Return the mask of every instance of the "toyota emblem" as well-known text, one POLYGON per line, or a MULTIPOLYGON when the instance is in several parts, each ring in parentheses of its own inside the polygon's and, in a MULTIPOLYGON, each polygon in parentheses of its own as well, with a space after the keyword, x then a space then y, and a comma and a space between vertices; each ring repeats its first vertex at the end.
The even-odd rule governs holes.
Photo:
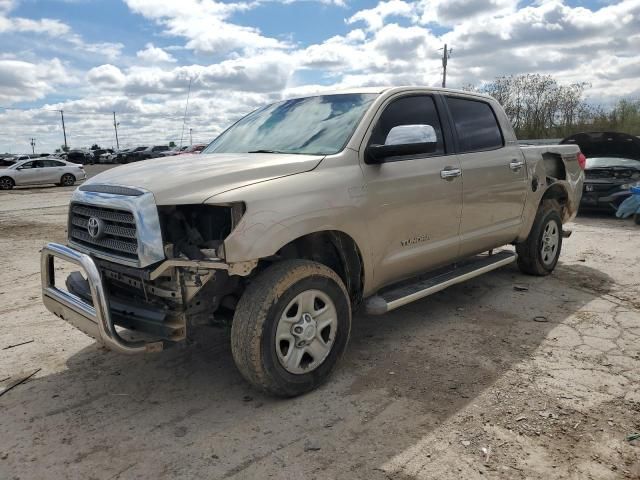
POLYGON ((92 239, 98 239, 102 237, 104 230, 104 224, 101 219, 94 217, 90 217, 87 224, 87 231, 89 235, 92 239))

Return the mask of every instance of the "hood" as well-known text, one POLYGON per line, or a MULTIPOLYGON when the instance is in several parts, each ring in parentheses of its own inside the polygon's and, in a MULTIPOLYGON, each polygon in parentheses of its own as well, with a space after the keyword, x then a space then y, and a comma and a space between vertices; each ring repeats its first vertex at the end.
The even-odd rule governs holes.
POLYGON ((101 184, 137 187, 153 192, 157 205, 172 205, 201 203, 212 196, 251 184, 313 170, 324 156, 286 154, 250 153, 238 153, 236 154, 209 154, 183 155, 157 158, 121 166, 108 170, 88 180, 84 185, 101 184))
POLYGON ((625 133, 615 132, 587 132, 575 134, 564 139, 559 144, 577 144, 582 152, 587 158, 594 157, 617 157, 640 160, 640 138, 625 133))

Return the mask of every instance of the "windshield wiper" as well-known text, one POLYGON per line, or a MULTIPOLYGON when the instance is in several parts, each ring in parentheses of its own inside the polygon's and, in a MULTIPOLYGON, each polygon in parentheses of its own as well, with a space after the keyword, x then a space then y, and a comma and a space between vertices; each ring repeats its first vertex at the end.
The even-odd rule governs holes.
POLYGON ((259 149, 257 150, 250 151, 247 153, 269 153, 280 154, 289 153, 287 152, 274 150, 266 149, 259 149))

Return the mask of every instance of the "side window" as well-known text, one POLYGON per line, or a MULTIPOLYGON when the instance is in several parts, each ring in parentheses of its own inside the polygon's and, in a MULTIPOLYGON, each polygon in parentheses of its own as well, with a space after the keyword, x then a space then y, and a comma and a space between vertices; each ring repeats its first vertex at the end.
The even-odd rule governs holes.
POLYGON ((495 115, 489 104, 481 101, 450 97, 447 97, 447 103, 452 116, 461 145, 462 152, 468 152, 497 149, 504 145, 503 137, 495 115))
POLYGON ((436 133, 437 141, 436 151, 429 155, 440 155, 444 154, 445 150, 441 125, 434 101, 431 96, 410 96, 398 99, 389 104, 380 117, 372 133, 369 143, 384 145, 390 130, 394 127, 404 125, 429 125, 433 127, 436 133))
POLYGON ((34 168, 34 163, 36 162, 30 161, 32 162, 27 162, 21 165, 20 168, 25 169, 29 169, 34 168))
POLYGON ((47 166, 45 161, 34 161, 33 164, 34 164, 33 167, 36 168, 42 168, 46 166, 47 166))
POLYGON ((63 166, 65 165, 61 163, 53 160, 45 160, 41 161, 43 162, 45 167, 58 167, 63 166))

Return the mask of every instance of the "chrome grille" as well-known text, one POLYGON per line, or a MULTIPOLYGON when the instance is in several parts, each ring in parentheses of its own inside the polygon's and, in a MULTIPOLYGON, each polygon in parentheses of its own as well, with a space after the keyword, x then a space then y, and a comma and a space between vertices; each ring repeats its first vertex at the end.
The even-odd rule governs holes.
POLYGON ((138 260, 138 245, 135 218, 133 214, 125 211, 102 207, 79 204, 72 204, 70 209, 69 228, 69 238, 71 242, 97 252, 133 260, 138 260), (87 229, 88 222, 91 217, 99 218, 104 224, 103 235, 99 238, 92 238, 87 229))

